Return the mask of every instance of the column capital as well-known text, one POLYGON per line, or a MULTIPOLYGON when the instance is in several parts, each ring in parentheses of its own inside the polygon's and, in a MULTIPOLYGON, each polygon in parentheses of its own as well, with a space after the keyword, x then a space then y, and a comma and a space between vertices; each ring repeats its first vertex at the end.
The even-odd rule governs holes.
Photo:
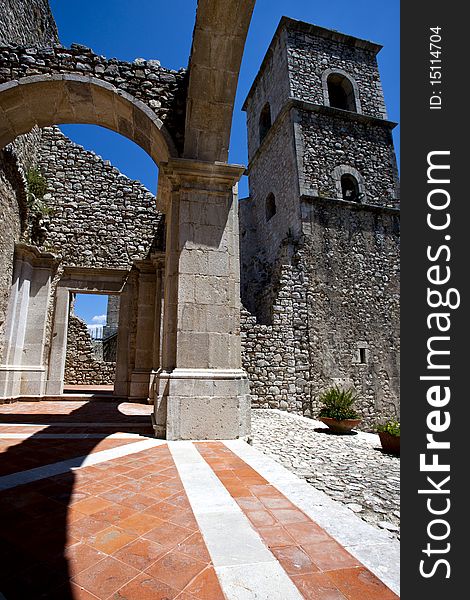
POLYGON ((57 267, 61 261, 61 257, 48 252, 43 252, 35 246, 18 242, 15 246, 15 259, 24 261, 30 264, 34 267, 41 268, 47 268, 52 269, 57 267))
POLYGON ((163 163, 160 167, 161 174, 168 179, 172 186, 173 190, 184 189, 202 189, 222 191, 226 191, 232 188, 239 180, 245 171, 244 165, 236 165, 220 162, 210 162, 176 158, 178 159, 170 159, 167 163, 163 163))

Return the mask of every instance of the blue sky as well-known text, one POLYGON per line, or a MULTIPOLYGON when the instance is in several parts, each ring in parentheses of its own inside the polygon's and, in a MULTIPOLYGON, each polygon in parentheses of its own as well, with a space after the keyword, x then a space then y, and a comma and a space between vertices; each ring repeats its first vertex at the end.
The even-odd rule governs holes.
MULTIPOLYGON (((241 107, 257 72, 280 19, 283 15, 313 23, 381 43, 384 47, 378 56, 389 119, 399 121, 399 0, 336 0, 332 2, 316 2, 312 0, 257 0, 244 54, 234 115, 229 161, 246 165, 247 159, 245 117, 241 107)), ((141 0, 137 3, 130 3, 126 0, 82 0, 78 2, 65 2, 61 0, 50 0, 63 44, 82 43, 92 48, 96 53, 131 61, 138 57, 159 59, 163 66, 176 69, 188 65, 197 0, 141 0)), ((125 174, 142 182, 155 194, 157 177, 154 163, 139 147, 121 136, 100 127, 82 126, 63 126, 64 131, 74 140, 109 160, 125 174)), ((241 181, 240 196, 247 195, 247 181, 241 181)), ((398 151, 398 127, 395 131, 395 140, 398 151)))
POLYGON ((75 314, 84 320, 90 325, 99 326, 106 324, 106 316, 108 297, 107 295, 89 294, 76 294, 74 309, 75 314))
MULTIPOLYGON (((280 19, 284 15, 380 43, 385 46, 379 55, 379 64, 386 103, 390 120, 399 122, 399 0, 337 0, 330 2, 307 0, 257 0, 244 54, 234 114, 229 160, 234 163, 247 164, 245 116, 241 107, 254 79, 280 19)), ((77 2, 49 0, 57 22, 62 43, 67 46, 74 42, 85 44, 99 54, 131 61, 138 57, 158 59, 163 66, 176 69, 187 66, 197 4, 197 0, 141 0, 131 3, 127 0, 81 0, 77 2)), ((62 126, 65 133, 75 141, 109 160, 127 176, 141 181, 151 192, 156 193, 157 171, 155 165, 145 152, 133 143, 119 135, 99 127, 79 125, 62 126)), ((240 184, 240 197, 247 195, 247 181, 244 177, 240 184)), ((394 134, 397 152, 399 143, 399 127, 394 134)))

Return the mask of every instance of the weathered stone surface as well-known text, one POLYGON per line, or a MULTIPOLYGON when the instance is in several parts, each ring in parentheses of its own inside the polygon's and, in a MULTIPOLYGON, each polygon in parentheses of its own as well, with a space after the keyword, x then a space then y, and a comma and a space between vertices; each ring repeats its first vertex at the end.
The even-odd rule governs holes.
POLYGON ((391 133, 393 125, 386 120, 376 56, 380 46, 294 20, 283 18, 245 103, 248 127, 250 198, 240 201, 242 303, 248 312, 242 314, 243 365, 249 374, 254 407, 279 408, 316 416, 320 392, 334 384, 354 387, 360 396, 357 408, 363 418, 361 428, 370 429, 382 418, 397 416, 399 409, 399 229, 397 173, 391 133), (328 74, 340 71, 354 82, 356 111, 330 107, 326 82, 328 74), (357 202, 344 201, 340 178, 347 174, 356 178, 360 197, 357 202), (270 114, 268 129, 260 127, 267 110, 270 114))
POLYGON ((114 384, 116 362, 105 362, 102 358, 100 359, 89 333, 86 323, 78 317, 70 314, 69 318, 67 334, 67 349, 65 369, 65 378, 64 383, 71 385, 105 385, 114 384))
POLYGON ((285 467, 349 508, 361 518, 375 526, 388 530, 393 537, 399 537, 400 513, 400 458, 382 453, 378 435, 359 433, 355 435, 331 435, 321 422, 275 410, 252 410, 253 445, 279 462, 285 467))
MULTIPOLYGON (((0 358, 3 354, 4 330, 8 299, 13 270, 14 245, 19 242, 26 227, 27 205, 26 199, 25 174, 27 169, 35 160, 40 134, 36 128, 30 135, 18 137, 14 144, 7 149, 0 150, 0 358)), ((27 2, 0 2, 0 46, 10 43, 31 46, 35 44, 47 45, 58 41, 56 26, 47 0, 31 0, 27 2)), ((11 73, 10 68, 0 67, 0 79, 9 78, 11 73)), ((0 120, 0 131, 4 124, 1 115, 0 120)))
POLYGON ((48 185, 48 193, 45 200, 52 211, 48 236, 45 241, 46 248, 62 256, 63 266, 101 267, 123 269, 130 268, 134 260, 145 258, 151 249, 156 237, 163 234, 163 215, 156 210, 155 197, 143 185, 124 176, 116 168, 106 163, 97 155, 72 142, 55 127, 44 129, 40 149, 40 166, 48 185))
POLYGON ((46 48, 36 47, 33 56, 29 52, 29 47, 22 45, 15 46, 0 44, 0 84, 15 81, 34 87, 23 97, 20 88, 0 94, 0 104, 13 126, 27 131, 35 124, 42 126, 55 124, 59 113, 62 122, 94 123, 107 126, 126 135, 125 127, 133 129, 127 134, 152 154, 150 134, 144 117, 146 106, 151 118, 160 120, 169 132, 174 144, 181 149, 183 141, 187 74, 184 68, 177 72, 160 66, 153 62, 142 65, 105 58, 94 54, 92 50, 73 45, 69 49, 54 43, 46 48), (129 100, 128 115, 115 113, 109 94, 129 100), (43 94, 37 91, 40 85, 47 97, 46 103, 43 94), (135 100, 142 103, 136 111, 135 100), (149 85, 142 85, 142 79, 148 81, 149 85), (151 101, 158 101, 153 103, 152 109, 148 108, 151 101))

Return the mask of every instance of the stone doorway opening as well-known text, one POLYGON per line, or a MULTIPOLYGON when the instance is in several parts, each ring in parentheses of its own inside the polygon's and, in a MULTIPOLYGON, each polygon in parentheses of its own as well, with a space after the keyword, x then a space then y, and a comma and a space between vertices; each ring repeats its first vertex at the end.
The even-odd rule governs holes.
POLYGON ((64 393, 78 392, 85 393, 112 393, 114 389, 116 370, 120 296, 116 295, 71 292, 69 307, 69 314, 67 332, 67 344, 64 377, 64 393))

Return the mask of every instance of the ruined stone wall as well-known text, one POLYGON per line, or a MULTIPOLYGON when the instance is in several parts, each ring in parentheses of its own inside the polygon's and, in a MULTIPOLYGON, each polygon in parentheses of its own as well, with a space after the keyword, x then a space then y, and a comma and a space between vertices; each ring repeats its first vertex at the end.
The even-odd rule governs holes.
POLYGON ((48 193, 44 198, 51 210, 49 233, 44 244, 45 249, 59 253, 63 258, 63 265, 70 266, 114 268, 130 268, 133 260, 146 258, 158 231, 163 226, 161 213, 156 211, 155 198, 140 182, 130 180, 98 156, 73 143, 56 128, 44 128, 41 149, 40 167, 48 183, 48 193))
POLYGON ((3 0, 0 4, 0 43, 6 42, 20 44, 49 43, 57 42, 58 38, 57 28, 51 12, 48 0, 3 0))
MULTIPOLYGON (((21 79, 27 76, 69 74, 92 77, 107 83, 141 101, 162 121, 167 128, 177 148, 181 151, 183 144, 185 117, 185 104, 187 84, 187 72, 184 68, 177 71, 161 67, 159 60, 147 60, 140 57, 131 63, 113 58, 109 59, 95 54, 91 49, 80 44, 72 44, 69 49, 57 43, 43 47, 42 44, 13 46, 0 44, 0 83, 21 79)), ((143 118, 135 114, 135 130, 131 131, 124 118, 120 118, 117 124, 121 133, 135 140, 147 151, 151 152, 151 143, 145 125, 140 123, 143 118)), ((76 103, 84 99, 83 94, 90 95, 92 91, 80 88, 75 93, 76 103)))
POLYGON ((318 414, 320 392, 335 384, 354 387, 360 396, 357 407, 363 419, 362 428, 371 429, 381 418, 399 416, 399 252, 398 215, 392 211, 387 214, 359 209, 345 210, 343 206, 333 207, 320 201, 305 208, 304 235, 300 241, 287 243, 277 266, 276 279, 278 283, 272 307, 272 322, 267 326, 246 310, 242 311, 242 361, 250 379, 253 407, 278 408, 314 416, 318 414))
MULTIPOLYGON (((4 343, 4 327, 9 296, 13 273, 13 259, 15 243, 19 242, 22 235, 26 228, 26 219, 27 207, 24 174, 35 160, 40 137, 39 129, 30 134, 20 137, 9 147, 0 151, 0 360, 3 355, 4 343)), ((57 29, 47 0, 1 0, 0 5, 0 45, 13 44, 48 44, 58 41, 57 29)), ((10 75, 10 69, 0 69, 0 78, 10 75)))
POLYGON ((67 348, 64 381, 64 385, 108 385, 114 383, 115 373, 115 362, 105 362, 97 359, 92 340, 87 327, 86 323, 74 315, 70 315, 67 334, 67 348))

